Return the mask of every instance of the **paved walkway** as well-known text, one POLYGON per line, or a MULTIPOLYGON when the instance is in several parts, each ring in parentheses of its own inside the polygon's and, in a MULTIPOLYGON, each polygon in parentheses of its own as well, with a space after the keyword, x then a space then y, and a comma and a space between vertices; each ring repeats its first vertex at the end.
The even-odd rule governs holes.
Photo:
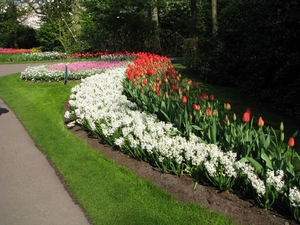
MULTIPOLYGON (((35 145, 33 141, 10 108, 0 98, 0 225, 88 225, 89 223, 79 206, 74 203, 56 175, 54 170, 45 157, 35 145)), ((20 72, 29 66, 38 65, 40 64, 2 64, 0 67, 0 76, 20 72)))

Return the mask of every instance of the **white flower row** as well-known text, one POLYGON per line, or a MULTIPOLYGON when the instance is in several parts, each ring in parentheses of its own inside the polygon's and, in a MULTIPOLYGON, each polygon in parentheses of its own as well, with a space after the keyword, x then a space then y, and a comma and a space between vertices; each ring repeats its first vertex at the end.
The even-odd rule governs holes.
POLYGON ((23 53, 23 55, 30 59, 35 60, 43 60, 58 59, 64 57, 64 58, 68 56, 67 55, 66 53, 62 53, 53 51, 54 52, 35 52, 27 53, 23 53))
MULTIPOLYGON (((139 109, 136 104, 129 101, 123 93, 123 89, 122 82, 125 77, 125 67, 119 67, 106 70, 104 73, 96 75, 83 79, 81 83, 72 89, 69 104, 75 110, 65 112, 65 117, 70 119, 73 114, 77 118, 76 122, 81 124, 85 121, 92 130, 101 129, 102 134, 107 138, 114 137, 116 131, 120 133, 114 140, 114 144, 122 148, 126 147, 142 149, 149 154, 158 153, 161 162, 165 159, 174 160, 179 164, 184 163, 195 167, 203 165, 211 177, 217 173, 217 167, 221 164, 223 168, 223 176, 236 178, 238 173, 243 174, 255 190, 259 196, 265 195, 266 189, 264 182, 258 178, 251 164, 240 161, 236 161, 236 154, 232 152, 222 152, 216 145, 203 143, 193 133, 188 140, 180 135, 173 135, 180 133, 172 124, 158 121, 155 114, 147 114, 139 109)), ((271 185, 278 191, 282 190, 284 185, 283 178, 283 171, 269 171, 267 174, 267 185, 271 185)), ((300 193, 295 191, 290 196, 292 202, 295 206, 300 204, 300 193)))
MULTIPOLYGON (((46 65, 41 65, 39 66, 35 66, 26 68, 23 72, 21 72, 20 78, 26 81, 35 81, 39 80, 50 81, 57 81, 64 80, 65 72, 66 71, 56 70, 49 70, 46 65)), ((100 73, 104 70, 100 69, 87 69, 83 70, 70 72, 68 74, 68 79, 72 80, 76 80, 88 77, 97 73, 100 73)))
POLYGON ((294 188, 290 188, 289 191, 289 198, 292 206, 295 207, 300 207, 300 192, 298 188, 296 187, 292 187, 294 188))

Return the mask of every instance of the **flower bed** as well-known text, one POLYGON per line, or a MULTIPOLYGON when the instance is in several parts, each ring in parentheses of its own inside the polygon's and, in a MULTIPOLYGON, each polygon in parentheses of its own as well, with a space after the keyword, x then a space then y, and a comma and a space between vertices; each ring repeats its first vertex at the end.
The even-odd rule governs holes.
MULTIPOLYGON (((157 76, 153 81, 151 76, 159 74, 166 80, 166 72, 180 83, 179 87, 173 88, 175 96, 167 95, 178 102, 177 111, 183 105, 183 111, 190 119, 192 114, 186 113, 187 103, 195 92, 191 94, 187 90, 191 90, 189 85, 193 82, 181 82, 179 76, 166 59, 155 56, 148 57, 143 64, 141 61, 142 55, 135 62, 127 67, 108 69, 103 73, 84 79, 82 83, 73 88, 69 103, 71 110, 65 113, 65 117, 86 127, 95 135, 113 145, 119 146, 120 150, 138 159, 146 161, 158 167, 163 171, 171 170, 179 175, 184 173, 194 177, 198 181, 205 179, 222 190, 234 187, 237 183, 246 195, 251 197, 262 207, 269 208, 275 203, 285 204, 286 207, 291 209, 295 219, 299 220, 300 195, 299 188, 299 174, 291 177, 287 175, 293 174, 291 165, 283 170, 283 165, 276 167, 271 163, 272 156, 267 156, 267 149, 258 157, 247 156, 243 157, 236 152, 230 150, 222 151, 217 144, 209 144, 191 131, 185 132, 175 126, 168 115, 166 110, 160 112, 160 116, 170 120, 165 122, 158 118, 157 114, 144 112, 145 106, 149 109, 158 104, 139 94, 152 91, 162 99, 167 96, 156 84, 157 76), (140 106, 128 99, 133 99, 134 95, 140 96, 140 106), (184 86, 186 91, 180 96, 179 89, 184 86), (131 94, 128 98, 128 88, 131 94)), ((198 120, 202 123, 210 123, 215 108, 207 108, 213 104, 209 100, 214 102, 214 96, 208 96, 202 93, 199 103, 190 103, 191 108, 199 114, 199 118, 210 120, 198 120), (197 110, 205 103, 203 111, 197 110)), ((254 129, 250 123, 250 111, 243 115, 244 122, 236 125, 246 132, 246 134, 254 133, 254 129)), ((261 133, 255 133, 266 142, 269 136, 261 133)), ((262 118, 259 118, 260 131, 263 126, 262 118)), ((225 110, 230 109, 230 103, 224 104, 225 110)), ((286 147, 287 151, 293 146, 289 143, 286 147)), ((228 126, 228 121, 224 119, 224 124, 228 126)), ((160 102, 160 106, 167 107, 160 102)), ((189 125, 194 126, 192 121, 189 125)))
POLYGON ((0 54, 14 54, 29 53, 33 51, 30 49, 22 49, 6 48, 0 48, 0 54))
POLYGON ((55 81, 60 81, 65 79, 65 70, 67 65, 68 71, 68 80, 77 80, 85 78, 93 75, 97 73, 101 73, 104 70, 111 67, 117 67, 121 66, 125 64, 124 62, 76 62, 74 63, 62 63, 51 65, 44 65, 29 67, 22 72, 20 78, 26 81, 50 81, 48 82, 55 81))

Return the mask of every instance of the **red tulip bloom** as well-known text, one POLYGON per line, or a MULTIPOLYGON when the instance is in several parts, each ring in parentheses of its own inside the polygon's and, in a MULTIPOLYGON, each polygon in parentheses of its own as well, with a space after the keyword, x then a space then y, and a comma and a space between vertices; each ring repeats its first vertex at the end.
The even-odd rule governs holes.
POLYGON ((210 96, 210 100, 213 101, 214 99, 214 95, 212 93, 210 96))
POLYGON ((201 95, 203 99, 208 99, 208 97, 206 93, 204 91, 201 95))
POLYGON ((199 87, 199 85, 196 81, 194 84, 194 88, 198 89, 199 87))
POLYGON ((200 105, 196 104, 193 104, 193 108, 195 111, 199 111, 200 109, 200 105))
POLYGON ((173 84, 172 89, 174 91, 176 91, 180 88, 178 86, 174 85, 173 84))
POLYGON ((243 115, 243 119, 242 117, 243 122, 245 122, 245 123, 250 121, 250 114, 247 110, 243 115))
POLYGON ((231 106, 230 103, 225 103, 225 109, 227 110, 231 110, 231 106))
POLYGON ((210 116, 211 115, 211 111, 210 108, 208 108, 205 110, 206 116, 210 116))
POLYGON ((295 143, 294 142, 294 138, 292 137, 291 136, 288 142, 288 145, 291 147, 293 147, 295 143))
POLYGON ((142 79, 142 82, 145 86, 147 84, 147 80, 146 79, 142 79))
POLYGON ((259 117, 258 122, 258 126, 262 127, 263 125, 264 127, 264 120, 261 118, 263 117, 259 117))
POLYGON ((248 112, 251 117, 251 112, 252 114, 251 109, 252 108, 248 108, 247 107, 246 112, 248 112))
POLYGON ((182 101, 184 104, 188 102, 186 101, 188 101, 186 96, 182 96, 182 101))

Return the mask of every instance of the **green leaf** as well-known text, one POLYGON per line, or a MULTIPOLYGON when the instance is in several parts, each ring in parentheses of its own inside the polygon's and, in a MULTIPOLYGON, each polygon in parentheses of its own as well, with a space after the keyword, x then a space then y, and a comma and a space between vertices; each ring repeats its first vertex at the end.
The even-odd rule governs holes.
POLYGON ((196 125, 191 125, 192 128, 199 131, 202 131, 203 129, 196 125))
POLYGON ((273 170, 273 167, 271 162, 267 154, 266 153, 262 153, 261 156, 262 159, 266 162, 266 166, 270 169, 273 170))
POLYGON ((270 144, 270 136, 269 134, 265 140, 264 144, 264 148, 267 149, 270 144))
POLYGON ((298 134, 298 130, 291 136, 295 138, 298 134))
POLYGON ((259 162, 258 162, 254 159, 250 157, 245 157, 243 158, 239 161, 245 162, 249 162, 253 165, 251 166, 254 166, 256 172, 261 173, 262 173, 263 169, 263 168, 259 162))
POLYGON ((169 121, 170 123, 170 119, 168 115, 161 109, 158 111, 164 116, 168 123, 169 121))

